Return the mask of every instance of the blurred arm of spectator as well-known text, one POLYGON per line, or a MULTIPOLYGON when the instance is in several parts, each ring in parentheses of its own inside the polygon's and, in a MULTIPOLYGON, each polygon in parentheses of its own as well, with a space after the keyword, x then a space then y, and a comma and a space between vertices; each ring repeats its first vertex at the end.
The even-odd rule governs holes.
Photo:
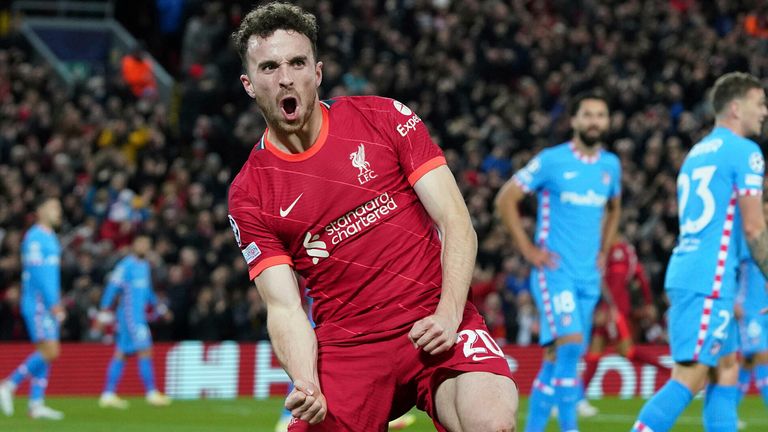
POLYGON ((133 94, 138 98, 154 96, 157 92, 157 85, 155 81, 152 65, 145 53, 140 47, 136 47, 132 52, 124 56, 122 60, 122 75, 123 79, 128 86, 133 94))
POLYGON ((206 287, 199 292, 196 303, 190 312, 189 317, 190 336, 194 339, 199 340, 215 340, 214 334, 216 334, 215 321, 212 311, 213 296, 210 288, 206 287))

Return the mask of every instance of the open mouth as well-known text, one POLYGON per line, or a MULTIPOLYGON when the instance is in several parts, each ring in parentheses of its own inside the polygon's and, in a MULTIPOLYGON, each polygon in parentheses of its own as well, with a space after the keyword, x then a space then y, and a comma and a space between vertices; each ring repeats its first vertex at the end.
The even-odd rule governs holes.
POLYGON ((287 97, 280 100, 280 107, 283 114, 286 120, 295 120, 298 116, 298 100, 294 97, 287 97))

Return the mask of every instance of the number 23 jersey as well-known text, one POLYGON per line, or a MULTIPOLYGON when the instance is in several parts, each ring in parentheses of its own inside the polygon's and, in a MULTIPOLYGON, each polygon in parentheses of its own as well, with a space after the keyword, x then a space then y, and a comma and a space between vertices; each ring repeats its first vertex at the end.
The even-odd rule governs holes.
POLYGON ((738 204, 738 196, 761 195, 763 188, 764 160, 760 148, 751 140, 741 137, 724 127, 716 127, 713 131, 693 147, 686 157, 677 179, 678 214, 680 234, 668 266, 665 283, 666 289, 681 289, 693 291, 717 298, 734 299, 737 285, 736 273, 741 254, 750 252, 740 250, 744 247, 742 222, 738 204))
POLYGON ((323 112, 323 124, 316 142, 308 150, 298 154, 286 154, 267 141, 267 131, 230 187, 229 201, 230 221, 253 280, 270 265, 289 264, 306 279, 313 305, 313 313, 319 343, 339 345, 375 340, 433 313, 439 299, 441 283, 441 244, 434 222, 419 201, 413 186, 423 175, 445 163, 442 151, 434 144, 420 118, 400 102, 380 97, 341 97, 316 106, 323 112))

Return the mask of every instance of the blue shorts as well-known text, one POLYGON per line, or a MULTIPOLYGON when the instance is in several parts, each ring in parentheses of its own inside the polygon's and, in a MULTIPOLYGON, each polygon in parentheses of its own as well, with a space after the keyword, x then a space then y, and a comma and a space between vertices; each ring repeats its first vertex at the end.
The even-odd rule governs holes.
POLYGON ((130 326, 119 326, 117 330, 117 349, 126 354, 131 354, 149 349, 152 345, 152 340, 148 325, 146 324, 140 324, 129 327, 130 326))
POLYGON ((588 347, 592 326, 592 318, 600 293, 600 280, 577 280, 557 270, 542 270, 534 269, 531 274, 531 291, 540 315, 540 332, 539 343, 544 346, 550 344, 560 337, 577 333, 582 335, 585 347, 588 347))
POLYGON ((50 340, 57 341, 59 340, 59 324, 55 317, 48 311, 41 308, 31 313, 22 312, 30 339, 33 343, 37 343, 50 340))
POLYGON ((738 347, 736 324, 733 318, 734 299, 712 299, 701 293, 692 292, 688 290, 668 289, 667 293, 670 303, 668 315, 668 322, 671 354, 674 362, 698 362, 714 368, 717 365, 719 358, 736 351, 738 347))
POLYGON ((761 352, 768 351, 768 316, 760 314, 746 314, 738 323, 740 349, 743 354, 748 357, 761 352))

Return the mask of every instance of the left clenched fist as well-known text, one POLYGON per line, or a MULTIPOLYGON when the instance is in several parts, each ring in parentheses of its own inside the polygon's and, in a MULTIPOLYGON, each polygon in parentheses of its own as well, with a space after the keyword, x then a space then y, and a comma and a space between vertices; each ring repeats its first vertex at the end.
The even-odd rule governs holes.
POLYGON ((416 349, 422 349, 426 352, 433 355, 439 354, 445 352, 452 347, 456 340, 456 333, 459 323, 447 317, 435 314, 426 317, 413 324, 408 336, 416 349))

